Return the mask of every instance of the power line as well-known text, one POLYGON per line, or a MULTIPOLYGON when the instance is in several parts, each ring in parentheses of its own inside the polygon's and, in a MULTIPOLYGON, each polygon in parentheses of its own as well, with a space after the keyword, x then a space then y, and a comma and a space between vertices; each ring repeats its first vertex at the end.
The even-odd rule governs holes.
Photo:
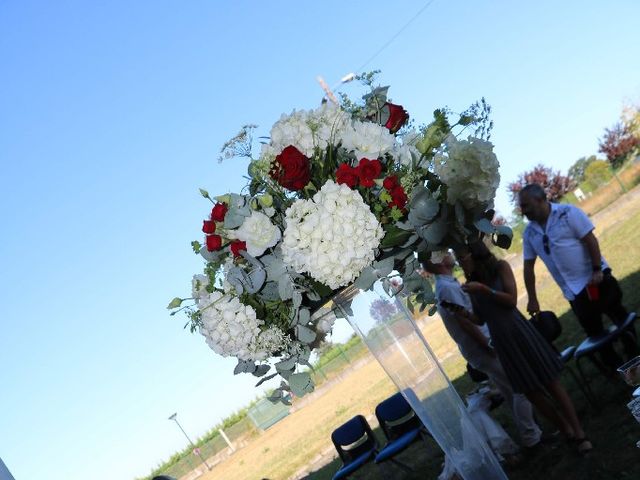
MULTIPOLYGON (((435 2, 435 0, 429 0, 425 5, 421 7, 416 14, 412 17, 385 43, 369 58, 360 66, 355 70, 355 73, 359 73, 372 61, 379 55, 399 36, 408 28, 410 24, 414 22, 429 6, 435 2)), ((339 89, 341 84, 337 84, 333 89, 334 90, 339 89)))

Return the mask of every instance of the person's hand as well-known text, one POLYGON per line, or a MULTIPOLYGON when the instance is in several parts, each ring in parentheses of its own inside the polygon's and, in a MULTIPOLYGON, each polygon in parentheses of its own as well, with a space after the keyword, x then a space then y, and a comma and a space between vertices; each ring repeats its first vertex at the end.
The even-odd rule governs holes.
POLYGON ((599 285, 603 280, 603 272, 599 270, 600 271, 594 271, 592 275, 591 279, 589 283, 593 285, 599 285))
POLYGON ((488 286, 482 283, 476 281, 472 281, 465 284, 461 286, 463 290, 468 293, 488 293, 492 290, 488 286))
POLYGON ((533 315, 537 314, 540 310, 539 304, 537 299, 535 298, 529 298, 527 306, 527 310, 529 314, 533 316, 533 315))

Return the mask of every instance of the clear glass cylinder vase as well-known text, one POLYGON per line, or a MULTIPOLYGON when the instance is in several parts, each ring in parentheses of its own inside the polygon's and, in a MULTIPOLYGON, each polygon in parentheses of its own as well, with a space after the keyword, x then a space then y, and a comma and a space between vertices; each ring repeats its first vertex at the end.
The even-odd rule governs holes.
POLYGON ((392 296, 385 292, 381 281, 377 281, 372 290, 362 291, 351 287, 344 290, 334 298, 334 307, 340 310, 414 410, 464 480, 502 480, 507 478, 499 462, 483 437, 479 434, 460 397, 442 368, 407 307, 407 299, 400 295, 392 296))

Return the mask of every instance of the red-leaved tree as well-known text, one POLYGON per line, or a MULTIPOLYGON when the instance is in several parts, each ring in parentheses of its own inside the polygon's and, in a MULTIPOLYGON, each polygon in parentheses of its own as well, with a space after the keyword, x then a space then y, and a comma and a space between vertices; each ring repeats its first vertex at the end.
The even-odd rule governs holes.
POLYGON ((599 152, 605 154, 607 159, 614 168, 619 167, 626 159, 630 153, 640 146, 640 138, 633 135, 628 126, 621 123, 617 123, 610 129, 605 129, 604 137, 599 141, 599 152))
POLYGON ((553 202, 557 202, 566 194, 574 189, 576 185, 574 181, 569 177, 541 164, 539 164, 530 171, 524 172, 520 174, 517 180, 508 185, 508 190, 511 195, 511 200, 513 204, 517 206, 518 198, 518 194, 522 188, 528 184, 538 184, 543 187, 549 200, 553 202))

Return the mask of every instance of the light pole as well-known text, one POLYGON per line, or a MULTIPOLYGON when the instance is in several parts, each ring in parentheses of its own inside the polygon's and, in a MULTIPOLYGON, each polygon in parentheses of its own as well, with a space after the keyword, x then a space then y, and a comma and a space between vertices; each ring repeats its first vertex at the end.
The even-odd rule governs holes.
POLYGON ((175 421, 175 422, 178 426, 189 442, 193 448, 194 453, 196 453, 210 472, 211 468, 207 463, 200 452, 200 451, 194 444, 185 431, 179 423, 177 419, 177 413, 173 413, 168 419, 171 420, 175 421))

